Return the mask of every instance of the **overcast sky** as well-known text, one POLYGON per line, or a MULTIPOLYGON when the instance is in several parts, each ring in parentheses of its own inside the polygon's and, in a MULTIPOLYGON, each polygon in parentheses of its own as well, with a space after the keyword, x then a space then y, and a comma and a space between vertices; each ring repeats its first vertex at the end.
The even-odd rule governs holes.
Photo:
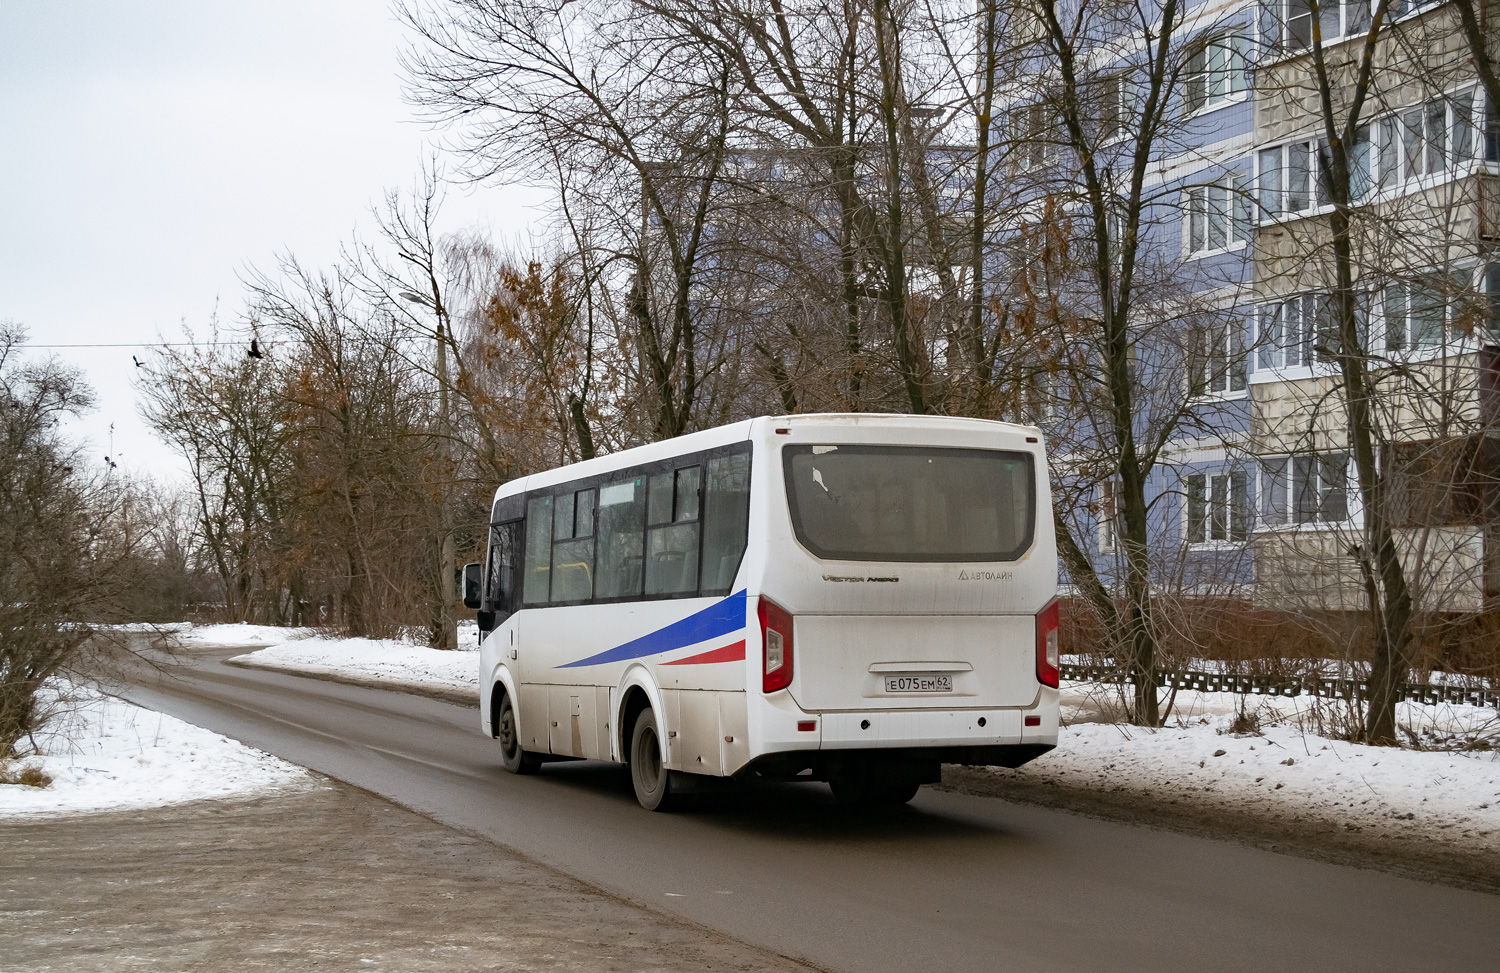
MULTIPOLYGON (((441 136, 417 122, 402 98, 396 55, 407 39, 383 0, 256 0, 252 3, 206 3, 199 0, 0 0, 0 319, 24 324, 34 345, 154 343, 160 334, 179 341, 183 322, 202 334, 215 311, 227 325, 238 322, 245 300, 239 279, 251 265, 270 269, 276 252, 289 249, 307 264, 325 265, 357 228, 371 230, 370 207, 387 188, 408 188, 441 136)), ((131 348, 57 348, 53 353, 83 368, 99 396, 99 410, 75 428, 102 458, 113 422, 115 455, 130 469, 171 476, 181 463, 154 438, 137 416, 131 348)), ((447 228, 479 227, 503 242, 522 236, 537 215, 538 194, 498 186, 449 189, 443 221, 447 228)))

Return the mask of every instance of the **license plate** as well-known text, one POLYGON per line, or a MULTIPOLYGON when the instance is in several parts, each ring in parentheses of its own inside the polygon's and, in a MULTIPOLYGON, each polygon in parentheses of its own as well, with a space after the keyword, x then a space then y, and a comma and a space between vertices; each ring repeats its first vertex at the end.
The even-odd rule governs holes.
POLYGON ((890 693, 951 693, 953 689, 953 679, 951 675, 914 673, 914 674, 885 675, 885 692, 890 693))

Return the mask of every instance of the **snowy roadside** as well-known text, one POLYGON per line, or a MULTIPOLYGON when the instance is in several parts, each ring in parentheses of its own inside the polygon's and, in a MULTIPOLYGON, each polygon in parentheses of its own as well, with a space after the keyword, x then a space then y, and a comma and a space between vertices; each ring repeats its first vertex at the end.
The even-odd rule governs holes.
MULTIPOLYGON (((320 635, 320 630, 312 628, 295 628, 237 623, 200 626, 188 625, 174 631, 175 640, 186 647, 201 646, 280 646, 295 642, 311 643, 337 641, 354 641, 369 644, 403 645, 417 647, 411 640, 351 640, 329 639, 320 635)), ((458 649, 478 651, 478 628, 474 621, 468 620, 457 623, 458 649)))
POLYGON ((103 694, 92 687, 61 685, 62 698, 51 692, 43 704, 56 707, 60 713, 35 736, 40 753, 11 763, 11 772, 37 765, 53 782, 45 788, 14 784, 0 784, 0 817, 61 814, 146 808, 205 799, 239 798, 316 786, 316 778, 306 770, 202 728, 103 694))
MULTIPOLYGON (((1103 700, 1117 688, 1077 683, 1064 685, 1064 725, 1058 749, 1012 773, 1026 780, 1131 794, 1161 804, 1184 803, 1291 822, 1322 821, 1352 831, 1466 844, 1500 853, 1500 751, 1421 750, 1368 747, 1318 735, 1318 717, 1328 715, 1303 698, 1247 697, 1261 724, 1259 734, 1237 736, 1229 731, 1241 701, 1231 693, 1179 693, 1172 725, 1155 731, 1096 720, 1103 700)), ((478 696, 477 656, 473 651, 445 652, 394 642, 310 638, 235 657, 234 663, 355 681, 478 696)), ((1420 736, 1497 736, 1500 717, 1493 709, 1454 705, 1428 706, 1402 704, 1400 719, 1420 736)))
MULTIPOLYGON (((1180 693, 1172 723, 1156 731, 1121 724, 1090 721, 1101 697, 1119 688, 1065 683, 1063 702, 1064 727, 1058 749, 1010 774, 1019 779, 1108 792, 1133 793, 1161 803, 1191 805, 1292 823, 1321 822, 1372 837, 1415 838, 1500 853, 1500 751, 1372 747, 1323 736, 1314 731, 1328 715, 1327 701, 1278 697, 1249 697, 1249 707, 1260 723, 1259 733, 1231 733, 1240 699, 1229 693, 1180 693)), ((1403 703, 1397 720, 1422 735, 1495 737, 1500 717, 1493 709, 1457 705, 1427 706, 1403 703)))
POLYGON ((393 640, 310 638, 273 646, 225 660, 228 664, 315 676, 353 683, 439 695, 442 699, 477 704, 479 656, 477 648, 443 651, 393 640))

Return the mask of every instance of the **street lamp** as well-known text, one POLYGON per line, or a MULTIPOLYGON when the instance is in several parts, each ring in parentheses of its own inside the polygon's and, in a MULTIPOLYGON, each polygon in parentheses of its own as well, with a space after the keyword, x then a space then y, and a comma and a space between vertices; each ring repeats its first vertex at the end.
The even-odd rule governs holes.
MULTIPOLYGON (((456 622, 453 603, 453 571, 456 555, 451 523, 448 484, 444 484, 439 500, 440 562, 437 582, 440 608, 438 648, 457 649, 456 622)), ((440 457, 446 475, 451 463, 451 447, 452 431, 449 407, 448 384, 446 310, 439 302, 430 297, 410 291, 399 291, 397 296, 406 301, 433 310, 435 316, 436 368, 439 385, 439 412, 440 457)))

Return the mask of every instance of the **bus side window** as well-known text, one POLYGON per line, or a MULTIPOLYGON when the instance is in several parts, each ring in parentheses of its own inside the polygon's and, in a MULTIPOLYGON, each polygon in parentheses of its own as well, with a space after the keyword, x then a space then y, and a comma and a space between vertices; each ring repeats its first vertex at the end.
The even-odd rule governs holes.
POLYGON ((554 516, 554 542, 552 550, 551 601, 555 603, 586 601, 593 597, 594 523, 594 490, 586 489, 559 497, 554 516))
POLYGON ((642 476, 604 485, 598 493, 598 544, 595 594, 597 598, 639 597, 642 591, 644 522, 646 510, 646 483, 642 476))
POLYGON ((550 580, 553 497, 537 497, 530 500, 527 505, 525 567, 523 585, 523 600, 526 605, 546 604, 549 596, 550 580))
POLYGON ((704 492, 702 594, 728 594, 746 546, 749 508, 749 472, 750 458, 747 452, 711 458, 707 464, 706 488, 704 492))
POLYGON ((699 506, 700 466, 677 469, 674 474, 661 474, 650 477, 649 513, 651 525, 648 529, 645 568, 645 596, 679 594, 693 592, 698 588, 699 506))

